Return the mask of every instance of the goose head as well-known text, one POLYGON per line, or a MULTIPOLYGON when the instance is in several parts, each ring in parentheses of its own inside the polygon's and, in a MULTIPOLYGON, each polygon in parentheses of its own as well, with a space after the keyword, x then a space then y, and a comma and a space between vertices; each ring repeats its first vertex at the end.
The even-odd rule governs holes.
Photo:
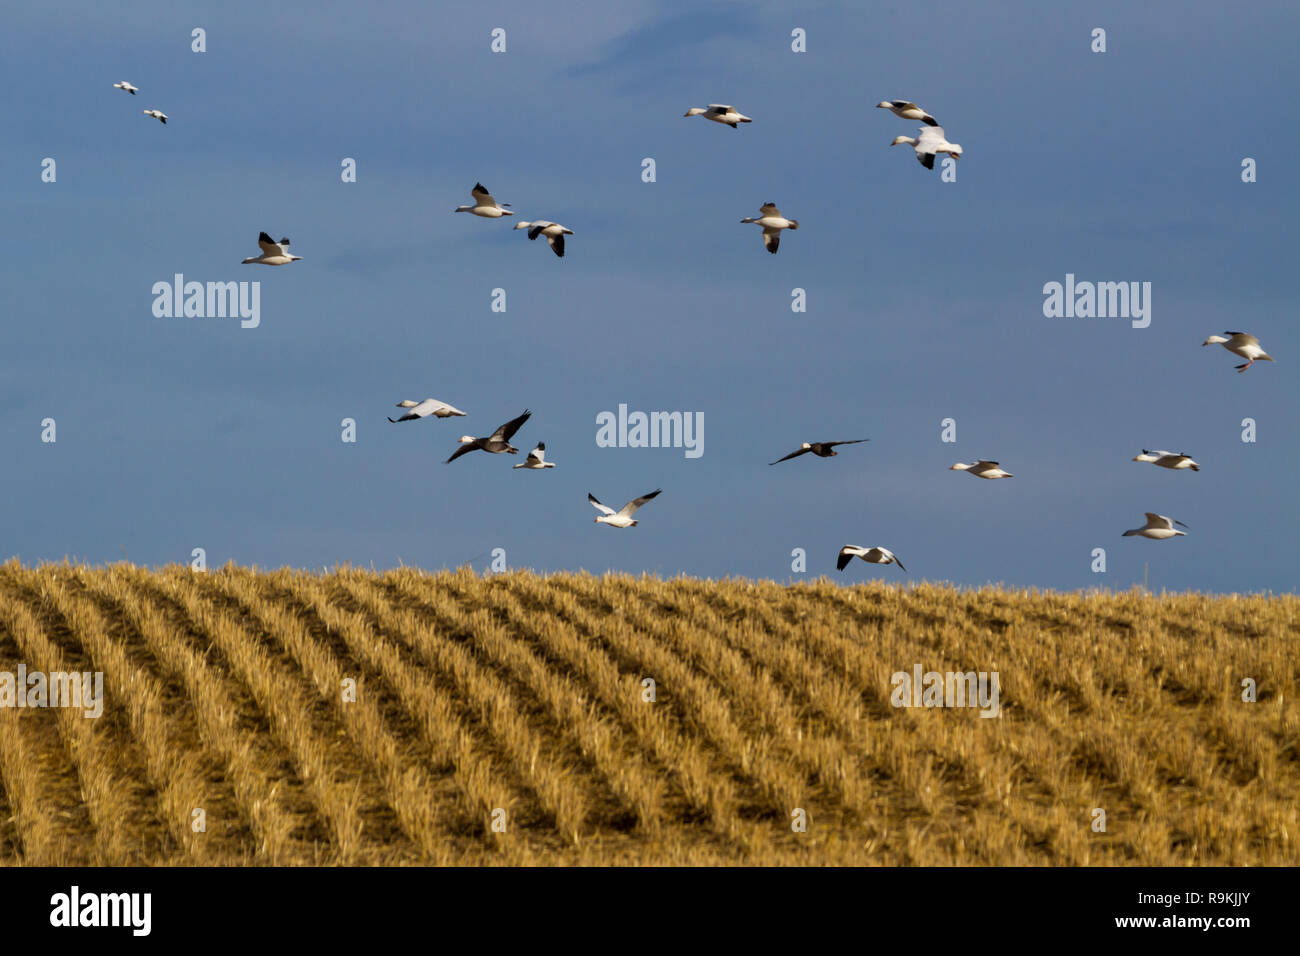
POLYGON ((893 105, 890 101, 883 101, 877 104, 877 108, 892 109, 893 105))
POLYGON ((960 159, 963 151, 962 148, 959 144, 953 144, 949 143, 947 152, 955 159, 960 159))
POLYGON ((916 145, 916 140, 910 137, 902 135, 898 135, 890 144, 892 146, 903 144, 916 145))
POLYGON ((1221 344, 1230 341, 1227 338, 1216 335, 1211 335, 1202 343, 1202 347, 1213 344, 1221 344))
POLYGON ((476 440, 473 436, 464 435, 458 439, 458 443, 462 444, 475 442, 476 440))
POLYGON ((973 466, 965 463, 958 462, 951 466, 949 470, 968 470, 973 466))
POLYGON ((519 221, 513 228, 516 230, 530 227, 532 223, 528 221, 519 221))

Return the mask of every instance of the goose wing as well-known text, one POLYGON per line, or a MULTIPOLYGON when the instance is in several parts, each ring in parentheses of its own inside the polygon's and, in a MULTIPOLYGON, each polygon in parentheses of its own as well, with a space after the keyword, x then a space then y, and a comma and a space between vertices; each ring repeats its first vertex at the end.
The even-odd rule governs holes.
POLYGON ((599 511, 605 515, 614 515, 615 511, 611 508, 602 504, 589 492, 588 497, 589 502, 599 511))
POLYGON ((476 183, 475 187, 471 190, 471 195, 479 206, 493 207, 497 205, 496 201, 481 183, 476 183))
POLYGON ((924 125, 918 129, 919 134, 918 139, 918 145, 931 150, 935 146, 944 142, 946 138, 943 127, 936 125, 932 126, 928 125, 924 125))
POLYGON ((531 415, 530 411, 526 409, 520 416, 502 425, 490 436, 489 440, 509 441, 518 429, 528 420, 531 415))
POLYGON ((525 464, 544 464, 544 459, 545 447, 544 443, 539 442, 537 446, 528 454, 525 464))
POLYGON ((662 489, 657 489, 652 492, 637 498, 625 504, 618 514, 624 517, 629 517, 633 514, 645 503, 659 495, 662 489))
POLYGON ((463 444, 447 459, 445 463, 450 463, 465 454, 482 447, 482 439, 476 439, 475 441, 463 444))
POLYGON ((870 440, 848 440, 844 441, 830 441, 816 443, 824 447, 828 448, 843 445, 866 442, 870 440))
POLYGON ((774 229, 764 229, 762 236, 764 245, 769 253, 775 254, 779 251, 780 237, 780 230, 774 229))
POLYGON ((466 413, 444 402, 441 402, 435 399, 426 399, 426 403, 430 403, 432 412, 436 417, 463 417, 466 413))
POLYGON ((287 254, 283 246, 288 246, 288 240, 282 240, 280 244, 276 242, 264 231, 259 234, 258 241, 259 246, 265 256, 281 256, 287 254))
POLYGON ((922 114, 921 121, 931 127, 938 127, 938 121, 935 119, 923 109, 913 102, 894 101, 893 104, 899 111, 916 110, 922 114))
POLYGON ((840 551, 837 558, 837 570, 842 571, 854 558, 863 555, 866 549, 856 546, 844 545, 840 551))
POLYGON ((809 448, 801 448, 773 462, 769 463, 770 466, 808 453, 813 449, 809 448))
POLYGON ((565 242, 563 233, 558 235, 548 235, 547 239, 550 246, 557 256, 563 258, 565 249, 565 242))
POLYGON ((781 217, 781 213, 777 206, 773 203, 767 202, 760 207, 760 211, 763 216, 768 216, 781 217))
POLYGON ((901 563, 893 553, 887 549, 879 547, 874 547, 867 553, 866 557, 870 562, 884 564, 893 563, 897 564, 901 570, 906 571, 905 567, 901 563))
POLYGON ((1147 527, 1153 529, 1172 529, 1172 519, 1155 513, 1146 512, 1144 514, 1147 520, 1147 527))
POLYGON ((734 109, 731 105, 719 104, 708 104, 708 111, 717 114, 725 114, 730 112, 734 109))

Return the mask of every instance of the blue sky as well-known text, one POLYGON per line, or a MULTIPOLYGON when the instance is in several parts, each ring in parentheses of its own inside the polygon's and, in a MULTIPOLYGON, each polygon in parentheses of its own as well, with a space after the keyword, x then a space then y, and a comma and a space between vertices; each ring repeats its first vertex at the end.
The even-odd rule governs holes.
POLYGON ((1294 317, 1297 124, 1294 4, 1002 5, 992 14, 964 4, 620 3, 126 4, 21 5, 7 12, 0 54, 7 103, 0 194, 6 213, 0 412, 8 506, 0 514, 0 552, 24 560, 181 562, 202 546, 210 564, 485 566, 498 546, 512 567, 791 578, 791 550, 807 549, 809 577, 908 579, 894 567, 833 568, 841 544, 884 545, 900 555, 914 579, 1074 588, 1150 586, 1218 591, 1295 590, 1300 342, 1294 317), (1070 273, 1080 280, 1152 282, 1152 326, 1134 330, 1125 319, 1044 319, 1042 286, 1070 273), (181 272, 189 281, 261 281, 261 327, 226 319, 155 319, 151 286, 181 272), (597 448, 595 417, 619 407, 704 413, 706 450, 597 448), (965 151, 952 184, 888 143, 917 126, 873 107, 885 98, 911 98, 935 114, 965 151), (502 222, 451 214, 479 180, 526 218, 554 219, 575 230, 563 261, 502 222), (514 440, 523 452, 542 439, 557 469, 514 472, 518 458, 477 452, 444 466, 461 432, 484 435, 528 406, 535 413, 514 440), (1234 355, 1199 343, 1224 329, 1252 331, 1278 360, 1237 375, 1234 355), (614 506, 659 486, 665 490, 626 532, 595 525, 587 492, 614 506), (770 199, 801 224, 771 257, 744 218, 770 199), (395 402, 434 396, 468 411, 464 419, 389 425, 395 402), (261 230, 290 237, 303 261, 281 268, 240 265, 261 230), (1186 521, 1190 536, 1163 542, 1120 537, 1150 509, 1186 521), (807 440, 863 438, 834 459, 766 464, 807 440), (1191 453, 1204 469, 1177 473, 1129 461, 1144 446, 1191 453), (733 103, 755 121, 737 130, 681 115, 708 102, 733 103), (980 457, 996 458, 1017 477, 989 483, 947 468, 980 457), (1258 183, 1241 183, 1242 158, 1258 161, 1258 183), (358 442, 340 442, 342 418, 357 419, 358 442), (357 183, 340 182, 342 158, 357 159, 357 183), (506 289, 508 312, 490 312, 491 289, 506 289), (807 53, 790 52, 792 28, 807 30, 807 53), (1107 30, 1107 53, 1090 52, 1092 28, 1107 30), (957 444, 939 441, 945 417, 957 419, 957 444), (192 28, 206 29, 207 53, 190 52, 192 28), (808 312, 791 313, 792 288, 806 289, 808 312), (1090 571, 1094 547, 1107 549, 1107 573, 1090 571), (40 181, 42 158, 57 160, 57 182, 40 181), (488 50, 495 27, 506 29, 507 53, 488 50), (656 159, 657 183, 641 182, 642 158, 656 159), (1257 420, 1258 441, 1240 441, 1244 417, 1257 420), (44 418, 57 420, 57 443, 41 443, 44 418), (110 86, 123 78, 141 88, 133 98, 110 86), (139 113, 161 108, 166 127, 139 113))

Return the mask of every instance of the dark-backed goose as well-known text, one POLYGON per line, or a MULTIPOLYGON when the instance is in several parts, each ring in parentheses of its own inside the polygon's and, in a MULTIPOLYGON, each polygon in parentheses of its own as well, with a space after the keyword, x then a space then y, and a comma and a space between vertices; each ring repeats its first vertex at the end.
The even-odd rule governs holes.
POLYGON ((503 453, 515 454, 519 450, 511 445, 509 440, 513 435, 530 417, 531 413, 527 408, 521 415, 499 427, 490 437, 478 438, 466 435, 459 439, 461 446, 444 463, 448 463, 474 450, 482 450, 495 454, 503 453))
POLYGON ((838 452, 833 451, 834 446, 858 443, 869 441, 863 440, 834 441, 811 443, 803 442, 800 448, 769 464, 773 465, 809 453, 824 458, 837 456, 838 452))

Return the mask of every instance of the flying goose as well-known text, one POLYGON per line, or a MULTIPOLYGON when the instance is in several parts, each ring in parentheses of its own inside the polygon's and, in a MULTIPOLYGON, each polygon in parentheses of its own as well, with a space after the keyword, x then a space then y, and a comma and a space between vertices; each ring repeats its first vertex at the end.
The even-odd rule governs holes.
POLYGON ((1164 450, 1150 451, 1143 449, 1139 456, 1135 456, 1132 460, 1138 462, 1149 462, 1161 467, 1172 469, 1190 469, 1194 471, 1199 471, 1201 466, 1192 459, 1182 453, 1176 454, 1164 450))
POLYGON ((280 266, 302 258, 288 253, 287 249, 290 244, 289 238, 283 238, 277 243, 264 231, 259 233, 258 244, 262 251, 262 255, 243 259, 240 264, 264 264, 272 266, 280 266))
POLYGON ((470 213, 478 216, 488 218, 499 218, 503 216, 511 216, 515 214, 507 208, 511 204, 500 204, 495 200, 481 183, 477 183, 471 191, 471 195, 475 201, 475 205, 465 205, 459 206, 453 211, 470 213))
POLYGON ((1158 514, 1147 512, 1145 516, 1148 522, 1142 527, 1125 531, 1122 536, 1140 536, 1160 540, 1182 535, 1186 536, 1186 532, 1174 529, 1172 524, 1177 524, 1183 527, 1188 527, 1182 522, 1158 514))
POLYGON ((949 470, 968 471, 978 477, 988 479, 1010 478, 1015 476, 999 468, 999 462, 988 460, 979 460, 972 464, 956 463, 951 466, 949 470))
POLYGON ((919 127, 920 136, 916 138, 901 136, 896 137, 890 145, 894 146, 905 143, 913 146, 917 159, 926 169, 933 169, 936 153, 947 153, 959 160, 962 154, 962 146, 947 141, 942 127, 936 125, 919 127))
POLYGON ((135 95, 138 89, 129 82, 124 80, 118 83, 114 83, 112 87, 124 90, 132 95, 135 95))
POLYGON ((731 105, 717 104, 709 104, 708 109, 698 108, 690 108, 683 117, 703 116, 709 120, 728 125, 735 129, 741 123, 751 123, 752 119, 739 113, 731 105))
POLYGON ((565 248, 564 235, 574 235, 572 230, 557 223, 539 220, 531 222, 523 221, 517 223, 514 229, 528 229, 528 238, 535 241, 539 235, 545 235, 551 248, 558 257, 563 257, 565 248))
POLYGON ((545 461, 545 443, 539 442, 535 448, 530 452, 524 462, 514 465, 513 469, 522 469, 538 470, 556 467, 555 463, 545 461))
POLYGON ((889 110, 897 116, 904 119, 923 122, 930 126, 939 126, 935 118, 910 101, 895 100, 893 101, 883 101, 877 104, 877 108, 884 108, 889 110))
POLYGON ((798 221, 784 218, 774 203, 768 202, 760 207, 761 217, 757 218, 745 218, 741 220, 742 224, 748 223, 759 224, 763 230, 763 240, 765 248, 774 255, 778 252, 781 230, 788 229, 796 230, 800 227, 798 221))
POLYGON ((509 440, 513 435, 530 417, 531 413, 527 408, 520 416, 502 425, 488 438, 477 438, 470 436, 463 436, 458 440, 461 445, 444 463, 449 463, 473 450, 482 450, 495 454, 503 453, 516 454, 518 449, 510 444, 509 440))
POLYGON ((410 400, 404 400, 398 403, 397 407, 409 409, 398 418, 388 417, 389 421, 394 423, 424 418, 431 415, 440 418, 459 416, 464 416, 466 413, 452 406, 432 398, 428 398, 421 402, 417 402, 410 400))
POLYGON ((156 109, 146 109, 141 112, 158 120, 165 125, 168 117, 163 113, 156 109))
POLYGON ((864 548, 860 546, 846 545, 840 550, 837 560, 837 570, 843 571, 855 556, 867 562, 881 565, 893 563, 898 565, 900 569, 906 573, 906 569, 892 552, 887 549, 879 547, 864 548))
POLYGON ((1216 335, 1209 336, 1202 345, 1221 344, 1230 352, 1248 360, 1245 364, 1235 366, 1239 372, 1243 372, 1257 360, 1274 361, 1259 345, 1259 341, 1255 336, 1241 332, 1234 332, 1228 331, 1223 334, 1231 338, 1226 338, 1216 335))
POLYGON ((602 514, 594 519, 594 523, 604 523, 616 528, 634 527, 639 523, 631 517, 641 506, 661 493, 661 488, 637 498, 627 503, 617 512, 601 503, 589 492, 588 500, 602 514))
POLYGON ((773 465, 809 453, 823 458, 835 456, 839 453, 833 450, 834 446, 866 442, 870 440, 849 440, 847 441, 835 441, 811 443, 803 442, 799 449, 769 464, 773 465))

